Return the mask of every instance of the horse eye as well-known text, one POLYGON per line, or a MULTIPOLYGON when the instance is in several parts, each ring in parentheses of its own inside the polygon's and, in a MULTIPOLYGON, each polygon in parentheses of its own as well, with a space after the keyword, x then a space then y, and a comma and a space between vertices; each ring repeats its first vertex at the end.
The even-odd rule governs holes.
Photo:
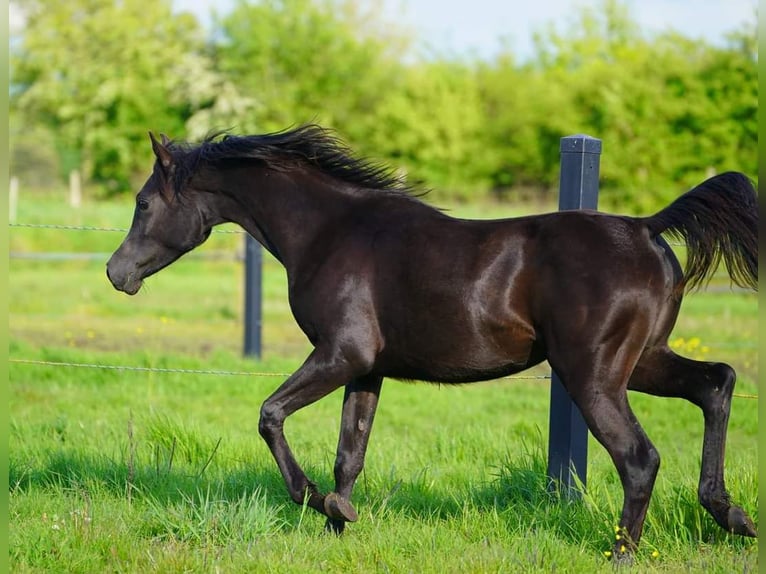
POLYGON ((140 211, 145 211, 149 208, 149 204, 147 200, 143 199, 139 199, 137 202, 137 205, 140 211))

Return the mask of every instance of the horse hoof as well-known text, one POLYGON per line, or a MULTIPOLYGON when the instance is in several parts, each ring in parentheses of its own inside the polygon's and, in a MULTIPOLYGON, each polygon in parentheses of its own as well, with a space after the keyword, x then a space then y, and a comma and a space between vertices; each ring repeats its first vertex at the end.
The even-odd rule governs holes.
POLYGON ((734 533, 739 535, 757 538, 757 533, 755 525, 747 514, 739 507, 734 506, 729 509, 728 516, 728 520, 729 530, 734 533))
POLYGON ((324 499, 324 505, 325 513, 329 518, 349 522, 355 522, 358 518, 358 514, 349 501, 346 500, 338 494, 334 492, 330 492, 324 499))
POLYGON ((333 534, 337 536, 341 536, 344 531, 346 522, 342 520, 336 520, 331 518, 327 518, 325 525, 325 531, 329 534, 333 534))
POLYGON ((613 562, 614 566, 620 568, 624 567, 629 568, 635 564, 635 559, 633 554, 629 552, 622 553, 617 553, 613 554, 613 562))

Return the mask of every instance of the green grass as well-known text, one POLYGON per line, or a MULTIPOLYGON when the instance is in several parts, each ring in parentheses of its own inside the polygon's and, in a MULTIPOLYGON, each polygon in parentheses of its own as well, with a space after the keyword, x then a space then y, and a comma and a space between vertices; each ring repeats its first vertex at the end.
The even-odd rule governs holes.
MULTIPOLYGON (((548 418, 548 382, 524 379, 451 387, 386 381, 364 470, 353 498, 361 519, 340 538, 324 535, 322 517, 291 502, 270 453, 256 431, 260 404, 281 382, 282 376, 211 375, 10 364, 10 561, 13 572, 606 572, 614 569, 602 553, 610 549, 623 495, 609 455, 590 439, 587 494, 579 503, 561 500, 547 493, 545 471, 548 418)), ((147 282, 148 290, 133 298, 114 292, 103 274, 103 261, 47 262, 12 260, 10 272, 10 358, 61 362, 288 374, 300 364, 309 347, 292 321, 286 302, 284 273, 272 259, 265 262, 264 357, 259 363, 242 357, 242 267, 238 261, 213 255, 240 248, 242 236, 216 235, 200 250, 210 256, 185 258, 147 282)), ((639 572, 757 572, 757 543, 722 532, 696 501, 702 431, 702 414, 689 403, 635 394, 630 402, 663 459, 637 559, 639 572)), ((738 394, 757 394, 757 299, 748 293, 701 293, 686 298, 673 341, 686 354, 730 362, 739 373, 738 394)), ((330 490, 342 395, 340 391, 288 418, 285 431, 298 459, 323 490, 330 490)), ((757 401, 741 396, 734 399, 727 448, 727 487, 757 523, 757 401)), ((122 239, 121 233, 12 229, 12 250, 109 251, 122 239)), ((83 225, 127 227, 131 206, 90 206, 92 217, 79 214, 83 225)), ((27 205, 26 222, 72 223, 73 216, 48 206, 27 205)))

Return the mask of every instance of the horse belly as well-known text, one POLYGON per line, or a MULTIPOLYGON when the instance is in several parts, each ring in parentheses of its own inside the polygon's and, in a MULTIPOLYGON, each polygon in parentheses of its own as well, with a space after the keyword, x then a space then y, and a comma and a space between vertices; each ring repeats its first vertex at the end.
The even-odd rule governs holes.
POLYGON ((529 313, 529 279, 523 254, 526 240, 515 225, 501 223, 462 222, 449 232, 439 229, 439 249, 434 249, 435 240, 423 241, 406 249, 399 246, 392 260, 378 268, 378 276, 385 286, 376 300, 376 313, 384 342, 380 364, 388 376, 434 381, 457 382, 489 379, 523 370, 543 360, 543 353, 536 345, 536 336, 529 313))
POLYGON ((533 331, 520 324, 482 323, 477 325, 453 320, 441 320, 427 329, 418 329, 408 333, 399 333, 399 337, 387 338, 379 363, 383 375, 396 378, 441 382, 466 382, 492 379, 522 371, 544 360, 544 352, 537 346, 533 331))

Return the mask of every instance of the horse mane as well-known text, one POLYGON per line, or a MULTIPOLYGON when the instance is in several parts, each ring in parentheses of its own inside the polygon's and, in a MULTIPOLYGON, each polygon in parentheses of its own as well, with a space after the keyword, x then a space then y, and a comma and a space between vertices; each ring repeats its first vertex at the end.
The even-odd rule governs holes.
POLYGON ((388 166, 357 156, 330 130, 315 124, 305 124, 296 128, 259 135, 231 135, 226 131, 213 133, 198 144, 171 142, 170 148, 179 161, 175 178, 178 192, 202 163, 214 166, 230 160, 255 160, 264 162, 269 168, 280 171, 290 171, 304 167, 309 167, 361 189, 382 191, 414 198, 427 192, 408 182, 388 166))

